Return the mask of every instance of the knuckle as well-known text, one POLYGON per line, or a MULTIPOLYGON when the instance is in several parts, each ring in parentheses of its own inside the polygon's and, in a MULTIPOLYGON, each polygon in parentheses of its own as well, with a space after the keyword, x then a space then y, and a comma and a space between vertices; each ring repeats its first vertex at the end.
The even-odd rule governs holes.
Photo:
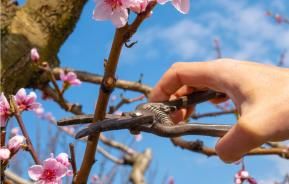
POLYGON ((184 64, 187 64, 184 62, 174 62, 176 63, 172 64, 171 69, 172 69, 176 70, 184 66, 184 64))

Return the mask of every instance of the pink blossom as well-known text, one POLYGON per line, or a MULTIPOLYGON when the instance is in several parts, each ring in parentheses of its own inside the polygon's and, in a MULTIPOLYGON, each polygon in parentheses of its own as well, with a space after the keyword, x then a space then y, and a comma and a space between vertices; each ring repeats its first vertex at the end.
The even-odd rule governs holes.
POLYGON ((173 176, 170 176, 168 179, 167 183, 170 184, 175 184, 175 181, 173 176))
POLYGON ((5 96, 4 97, 4 93, 2 91, 0 98, 0 119, 1 127, 5 127, 6 126, 6 122, 9 117, 11 113, 10 112, 10 106, 5 96))
POLYGON ((190 0, 158 0, 156 1, 160 4, 164 4, 170 1, 172 1, 172 5, 180 12, 184 14, 187 14, 189 12, 190 6, 190 0))
POLYGON ((130 6, 130 9, 136 13, 140 13, 145 11, 148 4, 148 0, 136 0, 132 1, 132 2, 130 6))
POLYGON ((75 133, 75 128, 71 126, 66 126, 61 128, 63 129, 63 130, 69 134, 72 135, 75 133))
POLYGON ((80 85, 81 83, 81 82, 77 77, 77 75, 73 72, 68 72, 66 75, 63 70, 61 70, 60 75, 60 79, 65 83, 71 85, 80 85))
POLYGON ((135 134, 135 139, 138 143, 139 142, 142 140, 142 134, 140 133, 136 135, 135 134))
POLYGON ((246 171, 243 167, 240 171, 235 174, 235 184, 241 184, 245 181, 246 181, 250 184, 257 184, 256 180, 252 177, 250 175, 248 171, 246 171))
POLYGON ((15 127, 11 129, 11 136, 13 136, 18 135, 20 131, 19 127, 15 127))
POLYGON ((41 107, 39 107, 35 109, 34 110, 35 114, 39 117, 42 118, 44 114, 44 111, 43 107, 39 106, 41 107))
POLYGON ((71 176, 73 175, 73 171, 68 169, 71 165, 70 161, 69 160, 68 154, 64 153, 60 153, 56 158, 57 161, 67 168, 66 176, 67 174, 67 176, 71 176))
POLYGON ((93 175, 91 179, 91 183, 94 184, 102 184, 102 182, 98 175, 93 175))
POLYGON ((20 149, 21 146, 24 142, 26 140, 24 136, 18 135, 17 135, 13 137, 8 141, 8 148, 11 152, 15 153, 16 152, 20 149))
POLYGON ((36 99, 37 97, 35 92, 31 92, 27 95, 25 90, 26 89, 22 88, 20 89, 19 89, 15 96, 15 99, 18 106, 19 110, 23 111, 24 110, 34 110, 40 107, 40 104, 36 102, 36 99))
POLYGON ((60 184, 62 183, 61 179, 66 175, 67 171, 67 167, 66 167, 55 159, 56 158, 47 158, 43 163, 43 165, 34 165, 29 168, 28 173, 30 178, 38 183, 42 183, 42 184, 46 183, 55 184, 60 184))
POLYGON ((40 56, 36 48, 32 48, 30 52, 30 56, 32 61, 37 62, 40 58, 40 56))
POLYGON ((128 20, 128 12, 127 7, 128 9, 130 5, 130 1, 128 0, 97 0, 95 10, 94 8, 93 14, 93 18, 96 20, 111 20, 114 25, 118 28, 122 27, 126 25, 128 20))
POLYGON ((10 154, 11 154, 10 150, 6 148, 0 148, 0 160, 6 160, 10 158, 10 154))
POLYGON ((51 112, 47 112, 47 114, 46 112, 43 118, 51 122, 55 122, 56 120, 52 113, 51 112))
POLYGON ((69 160, 68 154, 64 153, 60 153, 56 158, 56 160, 62 164, 67 167, 69 167, 71 164, 69 160))
POLYGON ((275 14, 274 19, 275 17, 275 21, 279 24, 281 24, 283 21, 283 17, 281 15, 277 14, 275 14))

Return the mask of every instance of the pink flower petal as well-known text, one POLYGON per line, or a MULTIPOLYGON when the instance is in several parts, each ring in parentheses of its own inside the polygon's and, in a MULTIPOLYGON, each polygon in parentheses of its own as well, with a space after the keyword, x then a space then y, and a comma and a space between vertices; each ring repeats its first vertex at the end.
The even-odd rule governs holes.
POLYGON ((129 7, 130 7, 131 10, 137 13, 139 13, 144 12, 148 4, 148 0, 136 0, 132 1, 132 2, 129 7))
POLYGON ((58 167, 58 163, 56 159, 54 158, 49 158, 43 161, 43 166, 45 170, 48 169, 52 170, 56 170, 58 167))
POLYGON ((66 174, 68 176, 73 176, 73 171, 72 170, 68 170, 66 174))
POLYGON ((113 11, 113 15, 111 17, 112 23, 118 28, 125 26, 128 20, 128 13, 127 9, 123 8, 118 8, 113 11))
POLYGON ((70 82, 71 85, 75 85, 76 86, 81 84, 82 83, 79 79, 75 79, 71 81, 70 82))
POLYGON ((32 92, 29 93, 29 95, 27 95, 26 100, 27 103, 33 103, 37 98, 37 97, 36 93, 32 91, 32 92))
POLYGON ((9 148, 11 152, 15 152, 19 150, 22 143, 23 144, 25 140, 25 137, 20 135, 17 135, 13 137, 8 141, 8 150, 9 148))
POLYGON ((5 148, 0 148, 0 160, 5 160, 9 159, 10 155, 11 154, 9 149, 5 148))
POLYGON ((190 6, 190 0, 173 0, 172 3, 175 8, 180 12, 184 14, 187 14, 189 12, 190 6))
POLYGON ((69 81, 73 80, 77 78, 76 74, 73 72, 68 72, 66 76, 67 76, 67 80, 69 81))
POLYGON ((60 78, 63 82, 64 81, 66 80, 66 76, 63 70, 61 70, 60 73, 60 78))
POLYGON ((3 92, 2 91, 0 98, 0 108, 3 109, 4 108, 9 109, 10 107, 9 103, 3 92))
POLYGON ((101 1, 97 3, 95 8, 93 12, 93 18, 96 20, 107 20, 111 18, 112 12, 112 8, 107 4, 105 2, 100 0, 101 1))
POLYGON ((2 91, 0 98, 0 119, 1 127, 5 127, 6 125, 7 119, 9 118, 10 114, 10 106, 5 96, 4 97, 4 93, 2 91))
POLYGON ((18 90, 18 93, 17 91, 15 98, 16 96, 16 100, 21 101, 25 100, 26 94, 26 92, 24 88, 22 88, 18 90))
POLYGON ((32 61, 38 61, 40 58, 40 56, 36 48, 32 48, 30 52, 30 56, 32 61))
POLYGON ((43 172, 44 171, 43 166, 39 165, 34 165, 30 167, 28 171, 28 174, 31 179, 35 181, 39 180, 43 172))
POLYGON ((162 5, 166 4, 168 2, 172 0, 157 0, 158 3, 162 5))
POLYGON ((71 165, 69 159, 68 154, 66 153, 60 153, 56 158, 56 160, 65 166, 68 167, 71 165))
POLYGON ((19 127, 15 127, 11 129, 11 132, 12 136, 18 135, 20 131, 19 127))
POLYGON ((142 140, 142 134, 141 133, 136 135, 135 134, 135 139, 138 143, 139 142, 142 140))
POLYGON ((55 172, 56 174, 56 179, 57 179, 61 178, 65 176, 67 171, 67 168, 56 160, 55 158, 49 158, 44 161, 43 166, 44 170, 51 170, 55 172))

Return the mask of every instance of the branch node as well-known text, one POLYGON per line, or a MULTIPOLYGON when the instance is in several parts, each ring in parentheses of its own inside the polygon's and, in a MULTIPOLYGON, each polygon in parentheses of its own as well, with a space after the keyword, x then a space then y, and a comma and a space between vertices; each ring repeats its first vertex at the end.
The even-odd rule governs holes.
POLYGON ((109 94, 113 92, 112 91, 114 90, 114 88, 116 82, 116 78, 113 76, 109 76, 106 78, 104 77, 101 84, 101 90, 105 93, 109 94))

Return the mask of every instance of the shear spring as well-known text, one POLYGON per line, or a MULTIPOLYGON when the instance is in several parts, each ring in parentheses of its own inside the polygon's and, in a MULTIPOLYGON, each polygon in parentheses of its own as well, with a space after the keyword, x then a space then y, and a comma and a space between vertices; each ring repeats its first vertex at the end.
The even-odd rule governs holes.
POLYGON ((161 107, 161 104, 156 104, 152 103, 150 104, 146 104, 142 106, 142 109, 153 113, 155 116, 156 120, 162 124, 167 125, 172 125, 174 124, 171 120, 168 114, 168 112, 164 112, 162 109, 166 108, 165 107, 161 107))

